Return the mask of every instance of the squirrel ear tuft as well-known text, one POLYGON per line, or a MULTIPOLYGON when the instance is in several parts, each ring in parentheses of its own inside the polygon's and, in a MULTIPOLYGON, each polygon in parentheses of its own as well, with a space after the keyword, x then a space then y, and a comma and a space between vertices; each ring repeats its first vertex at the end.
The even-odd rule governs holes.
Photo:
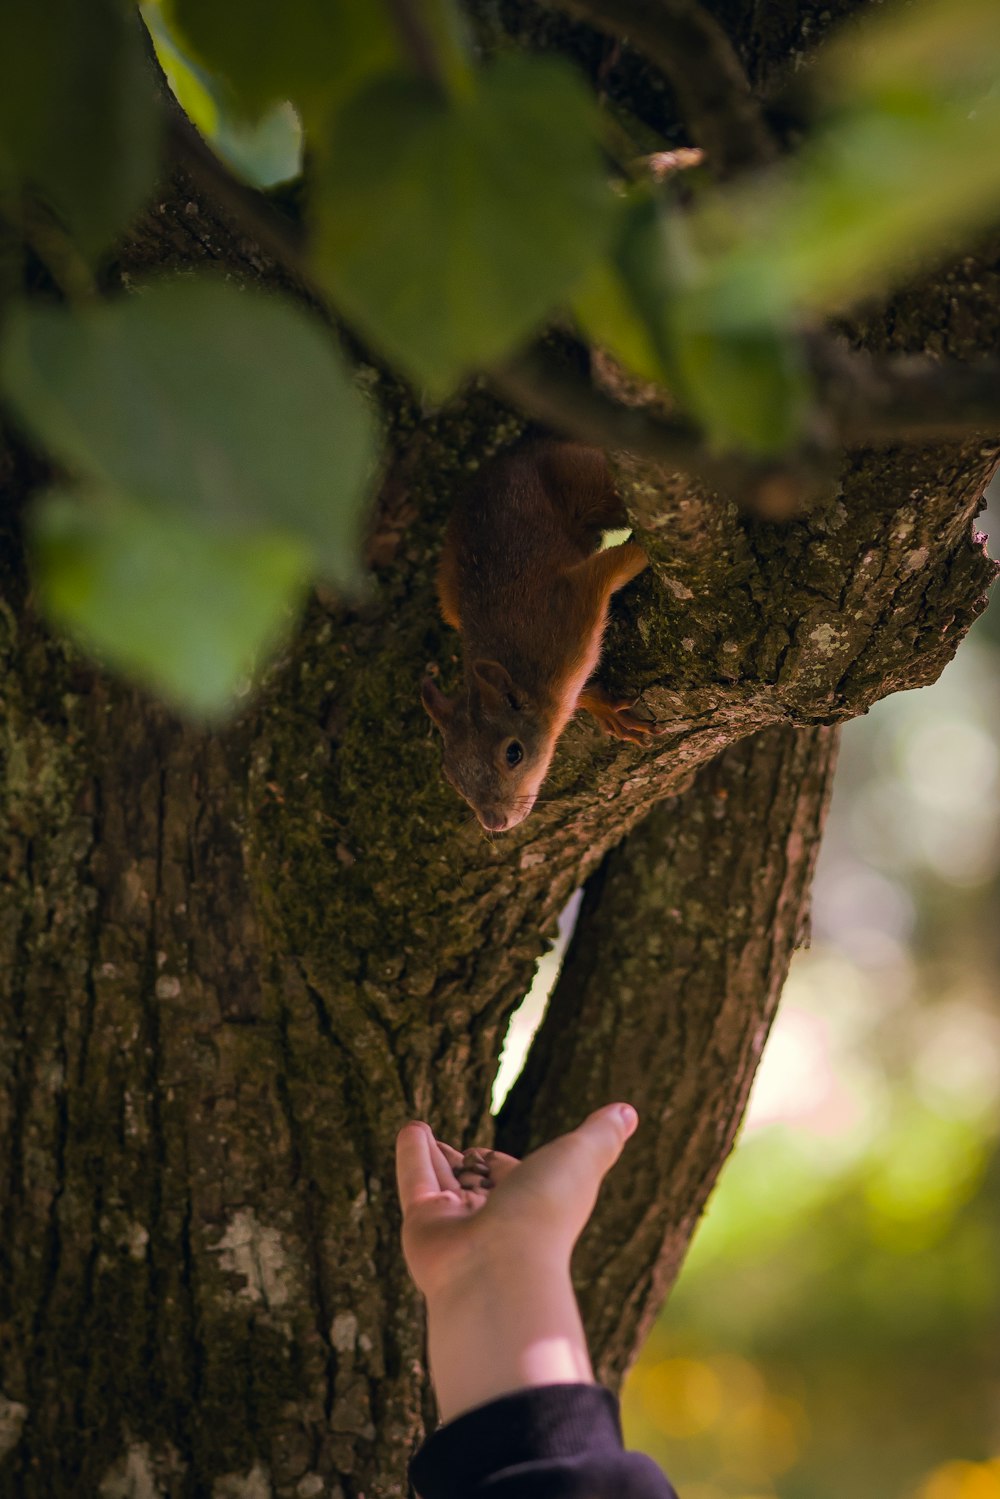
POLYGON ((508 671, 499 662, 488 660, 478 660, 472 663, 472 672, 485 701, 494 706, 499 706, 504 703, 514 709, 523 708, 523 695, 516 686, 508 671))
POLYGON ((421 700, 426 711, 432 720, 443 733, 446 729, 454 712, 454 702, 442 693, 431 677, 424 677, 421 686, 421 700))

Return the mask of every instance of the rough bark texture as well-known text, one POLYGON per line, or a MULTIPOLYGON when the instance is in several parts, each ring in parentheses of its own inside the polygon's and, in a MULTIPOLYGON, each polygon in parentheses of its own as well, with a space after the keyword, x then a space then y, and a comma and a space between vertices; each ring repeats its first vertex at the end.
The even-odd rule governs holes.
MULTIPOLYGON (((621 599, 609 639, 606 677, 672 721, 673 733, 647 753, 602 741, 582 722, 567 732, 541 806, 515 833, 487 842, 438 775, 438 743, 419 705, 418 680, 432 661, 448 686, 457 674, 457 639, 437 619, 431 581, 445 515, 472 470, 521 431, 521 419, 477 389, 434 417, 420 413, 390 378, 365 363, 361 374, 386 416, 391 451, 369 547, 376 586, 361 611, 319 598, 241 722, 215 738, 181 726, 139 694, 104 679, 32 615, 16 528, 5 534, 0 570, 3 790, 0 819, 0 1496, 334 1496, 355 1499, 404 1494, 404 1461, 434 1417, 423 1367, 420 1310, 401 1263, 392 1179, 392 1137, 405 1117, 426 1117, 458 1144, 490 1141, 489 1091, 506 1025, 567 897, 661 803, 592 885, 566 974, 504 1127, 527 1141, 545 1137, 615 1092, 636 1098, 646 1122, 580 1259, 598 1368, 615 1381, 669 1284, 734 1131, 806 902, 836 723, 889 692, 933 680, 981 606, 992 571, 971 526, 998 444, 845 455, 841 494, 805 518, 780 525, 751 520, 671 476, 621 466, 655 568, 621 599)), ((996 345, 1000 312, 997 257, 991 248, 908 293, 863 332, 868 343, 970 354, 996 345)), ((218 264, 237 276, 280 285, 284 279, 232 223, 178 178, 121 256, 126 279, 160 266, 218 264)), ((820 7, 771 7, 718 7, 754 76, 781 82, 820 7)), ((514 31, 600 62, 605 44, 528 6, 502 6, 514 31)), ((670 133, 669 99, 636 59, 624 59, 620 93, 636 114, 670 133)), ((5 441, 0 463, 9 521, 38 477, 37 465, 5 441)))

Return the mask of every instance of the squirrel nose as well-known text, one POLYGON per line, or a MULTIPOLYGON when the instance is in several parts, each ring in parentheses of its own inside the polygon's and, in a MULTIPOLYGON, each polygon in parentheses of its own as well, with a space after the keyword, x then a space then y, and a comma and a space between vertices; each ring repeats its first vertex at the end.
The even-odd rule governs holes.
POLYGON ((508 818, 506 814, 498 812, 494 813, 479 811, 478 816, 481 824, 486 831, 503 832, 508 826, 508 818))

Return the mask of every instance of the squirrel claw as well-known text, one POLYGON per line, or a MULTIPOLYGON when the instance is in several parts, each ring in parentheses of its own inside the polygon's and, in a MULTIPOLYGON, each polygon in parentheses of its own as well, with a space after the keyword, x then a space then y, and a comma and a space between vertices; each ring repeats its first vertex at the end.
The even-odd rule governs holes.
POLYGON ((659 736, 667 732, 669 725, 641 717, 634 712, 636 700, 600 704, 600 711, 590 710, 597 719, 604 733, 611 737, 639 745, 647 744, 650 738, 659 736))

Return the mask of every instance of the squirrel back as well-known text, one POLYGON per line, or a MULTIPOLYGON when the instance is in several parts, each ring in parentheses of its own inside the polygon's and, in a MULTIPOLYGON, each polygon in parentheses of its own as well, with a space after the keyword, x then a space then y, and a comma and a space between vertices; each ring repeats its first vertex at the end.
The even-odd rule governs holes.
POLYGON ((602 531, 626 519, 602 451, 576 444, 545 440, 520 447, 488 464, 456 506, 448 524, 437 579, 441 615, 463 636, 464 692, 449 700, 430 678, 422 683, 422 702, 444 738, 443 773, 489 831, 505 831, 525 819, 533 806, 561 731, 578 705, 590 709, 608 733, 639 741, 658 727, 632 714, 628 704, 611 702, 590 678, 597 665, 611 594, 647 566, 644 552, 632 542, 599 551, 602 531))

